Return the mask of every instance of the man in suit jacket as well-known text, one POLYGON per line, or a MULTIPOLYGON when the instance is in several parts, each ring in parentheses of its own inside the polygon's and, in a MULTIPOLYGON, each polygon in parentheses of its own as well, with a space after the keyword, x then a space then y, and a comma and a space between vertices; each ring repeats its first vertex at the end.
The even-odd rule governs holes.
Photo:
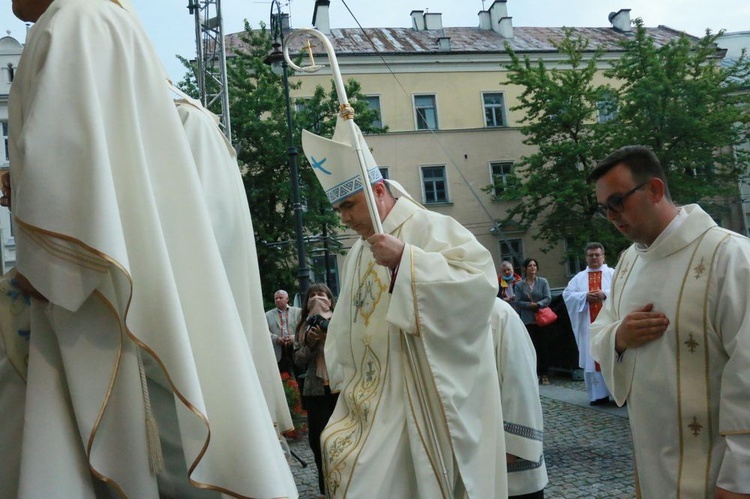
POLYGON ((265 314, 274 348, 276 359, 280 372, 287 372, 294 376, 293 363, 293 344, 294 334, 300 315, 300 308, 288 305, 288 293, 284 290, 279 290, 274 293, 274 300, 276 307, 265 314))

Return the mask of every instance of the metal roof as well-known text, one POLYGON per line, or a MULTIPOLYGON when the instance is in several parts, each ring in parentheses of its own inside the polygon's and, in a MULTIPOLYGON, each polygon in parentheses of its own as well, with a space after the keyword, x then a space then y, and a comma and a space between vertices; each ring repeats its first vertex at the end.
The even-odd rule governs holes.
MULTIPOLYGON (((338 56, 375 54, 376 47, 378 53, 396 55, 412 55, 436 53, 504 53, 506 42, 516 53, 556 52, 554 44, 564 40, 564 27, 513 27, 513 38, 504 38, 493 30, 468 27, 446 27, 441 29, 418 31, 412 28, 348 28, 332 29, 329 38, 338 56), (450 38, 450 50, 441 50, 438 44, 438 38, 450 38)), ((634 36, 632 32, 626 33, 611 27, 577 27, 569 29, 590 41, 589 50, 619 51, 623 41, 634 36)), ((655 28, 646 28, 649 36, 653 37, 658 46, 685 35, 694 40, 698 38, 665 26, 659 26, 655 28)), ((227 35, 227 49, 242 44, 238 33, 227 35)), ((300 48, 303 42, 299 39, 289 48, 295 51, 300 48)), ((319 48, 314 53, 322 52, 319 48)))

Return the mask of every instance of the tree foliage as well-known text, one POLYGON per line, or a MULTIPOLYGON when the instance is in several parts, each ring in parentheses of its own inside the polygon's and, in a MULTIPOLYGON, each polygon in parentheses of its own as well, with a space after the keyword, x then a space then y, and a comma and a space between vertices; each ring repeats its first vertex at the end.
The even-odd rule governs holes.
MULTIPOLYGON (((267 305, 272 303, 270 294, 279 289, 286 289, 292 296, 297 289, 297 252, 290 170, 285 97, 282 77, 273 73, 270 67, 263 62, 271 48, 272 39, 265 25, 253 30, 246 21, 244 32, 239 36, 244 45, 233 48, 233 56, 228 58, 227 67, 233 140, 244 175, 244 181, 252 215, 263 288, 267 305)), ((297 157, 304 226, 306 255, 310 266, 312 256, 321 252, 325 242, 320 234, 327 233, 330 250, 335 253, 337 245, 335 238, 340 224, 303 153, 300 140, 302 128, 328 137, 332 135, 338 108, 338 99, 332 81, 329 92, 318 86, 311 97, 292 100, 293 135, 297 157)), ((347 94, 356 114, 356 122, 364 132, 384 132, 385 130, 371 126, 378 116, 364 100, 359 83, 351 79, 346 85, 347 94)), ((195 75, 191 74, 180 85, 183 90, 196 94, 195 75)), ((298 89, 300 85, 294 82, 290 71, 290 90, 298 89)), ((321 276, 324 269, 314 268, 316 275, 321 276)))
POLYGON ((739 176, 748 169, 748 156, 733 147, 748 140, 748 93, 740 90, 750 75, 748 61, 743 57, 731 64, 720 64, 716 44, 717 36, 710 33, 698 40, 684 35, 659 47, 639 19, 635 21, 634 36, 622 42, 623 54, 604 73, 610 83, 602 83, 603 52, 589 50, 589 43, 573 30, 566 30, 564 39, 555 46, 564 58, 563 67, 549 69, 544 62, 519 57, 511 48, 506 49, 511 59, 508 81, 522 88, 520 103, 513 109, 523 111, 522 129, 526 144, 535 146, 536 152, 520 159, 515 168, 514 188, 502 197, 517 201, 504 222, 538 227, 534 237, 545 241, 547 251, 565 240, 569 242, 569 251, 576 255, 586 240, 599 240, 609 248, 611 254, 627 244, 608 222, 594 216, 596 203, 592 187, 584 180, 597 161, 622 145, 639 144, 651 147, 667 170, 672 196, 679 203, 706 201, 736 191, 739 176), (612 113, 614 120, 598 123, 598 113, 612 113))

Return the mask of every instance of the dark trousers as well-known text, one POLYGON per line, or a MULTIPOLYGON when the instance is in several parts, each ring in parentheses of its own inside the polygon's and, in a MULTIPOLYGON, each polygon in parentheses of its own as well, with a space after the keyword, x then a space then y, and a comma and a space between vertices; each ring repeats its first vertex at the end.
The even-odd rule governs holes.
POLYGON ((318 473, 319 490, 321 494, 325 494, 325 488, 320 437, 334 410, 338 397, 338 393, 332 394, 328 386, 325 386, 325 395, 319 396, 307 396, 303 397, 304 402, 307 410, 309 443, 313 453, 318 473))
POLYGON ((548 375, 552 362, 551 342, 552 338, 551 333, 553 332, 547 327, 541 327, 535 324, 527 324, 526 327, 535 349, 537 357, 537 376, 548 375))

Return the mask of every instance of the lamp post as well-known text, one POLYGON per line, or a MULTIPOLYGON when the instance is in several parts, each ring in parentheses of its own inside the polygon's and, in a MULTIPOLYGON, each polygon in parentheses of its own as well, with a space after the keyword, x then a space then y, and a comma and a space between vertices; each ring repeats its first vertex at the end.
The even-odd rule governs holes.
POLYGON ((278 0, 272 0, 270 20, 271 33, 274 40, 271 51, 265 59, 264 63, 270 65, 274 73, 281 75, 285 93, 288 147, 287 151, 291 180, 298 262, 298 271, 297 275, 300 294, 304 293, 309 286, 310 270, 307 263, 304 244, 303 223, 297 159, 298 152, 294 142, 289 83, 288 78, 288 65, 283 55, 284 39, 281 8, 278 0))

